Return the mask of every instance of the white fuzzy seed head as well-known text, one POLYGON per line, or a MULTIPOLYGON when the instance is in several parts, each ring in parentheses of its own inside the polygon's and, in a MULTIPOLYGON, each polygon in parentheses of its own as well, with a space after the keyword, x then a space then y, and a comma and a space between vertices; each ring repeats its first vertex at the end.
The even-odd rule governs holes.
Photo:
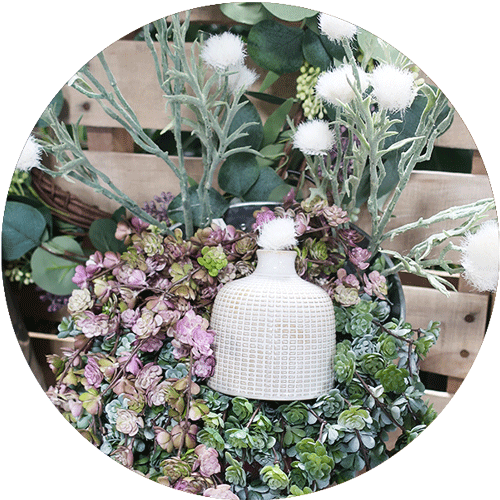
POLYGON ((316 119, 303 122, 299 125, 293 137, 293 143, 294 147, 300 150, 304 154, 311 155, 313 156, 326 154, 333 149, 335 138, 334 132, 330 129, 327 121, 316 119))
POLYGON ((207 65, 219 72, 232 68, 237 68, 243 65, 244 59, 246 54, 243 40, 240 37, 229 32, 211 36, 203 45, 201 51, 201 57, 207 65))
POLYGON ((479 291, 487 291, 494 292, 498 286, 499 266, 499 229, 497 221, 490 220, 483 223, 475 234, 467 233, 461 244, 462 257, 461 258, 461 264, 465 270, 463 275, 469 284, 479 291))
POLYGON ((15 168, 20 171, 29 171, 33 168, 38 168, 40 164, 43 148, 36 140, 31 134, 24 147, 20 157, 15 168))
POLYGON ((236 93, 239 89, 245 91, 254 84, 257 80, 259 76, 255 70, 251 69, 244 65, 238 68, 237 73, 233 74, 228 77, 228 85, 231 92, 236 93))
POLYGON ((297 245, 295 222, 292 218, 286 217, 288 218, 276 218, 260 226, 260 234, 256 243, 264 250, 272 250, 276 251, 283 250, 288 250, 297 245))
POLYGON ((413 75, 410 71, 402 69, 390 64, 382 64, 373 70, 371 77, 371 82, 373 89, 373 95, 378 103, 380 108, 393 112, 404 111, 412 104, 417 93, 417 89, 415 83, 413 75))
POLYGON ((321 32, 329 38, 330 40, 335 42, 344 39, 351 40, 357 32, 357 26, 333 16, 321 13, 318 20, 318 26, 321 32))
MULTIPOLYGON (((352 66, 346 64, 334 69, 321 74, 318 79, 315 89, 318 96, 324 101, 333 105, 340 105, 348 103, 356 96, 352 87, 356 85, 356 80, 352 66)), ((358 68, 361 88, 361 93, 367 89, 369 84, 369 79, 367 74, 360 68, 358 68)))

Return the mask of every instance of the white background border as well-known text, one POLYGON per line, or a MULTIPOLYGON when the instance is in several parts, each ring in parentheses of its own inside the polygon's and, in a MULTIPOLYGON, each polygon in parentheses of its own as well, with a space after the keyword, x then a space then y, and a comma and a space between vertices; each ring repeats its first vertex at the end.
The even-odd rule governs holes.
MULTIPOLYGON (((499 195, 498 154, 498 28, 495 2, 480 0, 474 2, 385 0, 330 2, 286 2, 314 8, 345 19, 374 33, 389 42, 420 66, 446 94, 466 123, 484 159, 497 199, 499 195)), ((3 46, 1 88, 2 93, 1 138, 2 149, 1 192, 4 200, 12 171, 30 131, 52 97, 83 64, 106 46, 137 27, 179 9, 179 3, 170 1, 127 2, 111 0, 77 2, 39 1, 11 2, 3 9, 1 39, 3 46)), ((0 311, 2 320, 1 391, 1 424, 2 490, 16 498, 65 496, 75 500, 106 497, 125 498, 150 495, 192 499, 144 479, 118 465, 95 449, 64 421, 38 386, 19 349, 2 298, 0 311)), ((315 494, 315 498, 366 496, 374 499, 398 496, 408 499, 424 497, 433 499, 445 496, 453 498, 494 497, 497 486, 499 436, 496 423, 499 413, 496 373, 500 348, 499 315, 497 307, 485 341, 470 373, 455 397, 443 413, 422 436, 395 457, 368 474, 330 490, 315 494)), ((182 3, 182 9, 207 3, 189 0, 182 3)))

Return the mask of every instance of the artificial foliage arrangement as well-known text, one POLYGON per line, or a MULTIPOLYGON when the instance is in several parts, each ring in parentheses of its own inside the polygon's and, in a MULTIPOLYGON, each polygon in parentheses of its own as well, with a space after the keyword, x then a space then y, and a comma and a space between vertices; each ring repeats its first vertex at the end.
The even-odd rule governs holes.
POLYGON ((276 498, 315 491, 348 480, 364 469, 370 470, 411 441, 431 423, 436 414, 422 399, 424 387, 419 379, 418 366, 439 336, 439 324, 432 321, 426 329, 414 329, 400 318, 392 318, 386 278, 381 274, 386 262, 380 258, 370 266, 371 253, 359 245, 363 237, 348 225, 347 213, 335 205, 290 202, 275 210, 263 209, 256 214, 255 228, 248 233, 223 224, 200 229, 187 241, 178 228, 173 235, 162 236, 157 228, 135 218, 119 224, 119 233, 131 244, 124 254, 95 252, 85 266, 78 266, 74 281, 79 285, 67 304, 72 315, 59 325, 59 337, 74 337, 75 345, 62 356, 52 355, 49 360, 58 382, 47 392, 52 401, 79 432, 112 458, 151 479, 183 491, 221 498, 276 498), (217 362, 213 354, 214 333, 210 327, 210 315, 216 293, 225 283, 250 274, 256 265, 257 240, 263 227, 279 219, 292 221, 298 236, 296 270, 301 277, 325 289, 335 305, 337 345, 333 362, 335 387, 314 400, 277 402, 231 397, 210 389, 207 384, 217 362), (396 430, 400 433, 394 449, 387 449, 388 434, 396 430))
POLYGON ((223 13, 248 26, 243 37, 227 30, 211 36, 202 33, 188 46, 189 14, 158 20, 142 30, 169 115, 162 133, 174 135, 175 159, 150 136, 123 95, 103 53, 97 57, 106 80, 100 81, 86 65, 69 83, 127 131, 141 151, 160 158, 179 180, 180 195, 164 192, 141 208, 89 160, 82 145, 80 124, 65 125, 53 105, 42 115, 45 126, 36 143, 52 156, 53 165, 32 164, 49 175, 83 183, 121 205, 116 213, 91 223, 87 248, 58 245, 41 208, 38 226, 18 241, 9 237, 4 218, 2 246, 31 252, 32 276, 44 276, 46 286, 64 281, 69 314, 58 327, 60 338, 72 338, 75 346, 48 358, 57 381, 47 394, 67 420, 102 452, 149 479, 183 491, 216 498, 265 500, 310 493, 348 480, 386 460, 420 434, 437 415, 423 400, 425 388, 419 377, 419 365, 439 337, 439 323, 432 320, 426 328, 413 328, 394 305, 395 276, 401 269, 427 279, 431 285, 447 295, 451 283, 438 273, 463 273, 480 290, 496 290, 499 255, 481 256, 484 242, 498 242, 498 224, 488 219, 496 206, 491 198, 447 210, 389 230, 395 209, 417 164, 430 158, 435 141, 450 125, 454 114, 441 91, 419 79, 413 63, 372 35, 336 18, 305 9, 265 3, 221 4, 223 13), (265 247, 275 223, 291 226, 295 237, 285 246, 294 252, 296 275, 322 289, 334 309, 336 346, 329 367, 332 374, 325 393, 311 399, 287 401, 222 394, 209 386, 217 366, 217 337, 211 320, 214 303, 223 286, 255 273, 259 242, 265 247), (383 243, 415 229, 456 220, 455 228, 438 231, 402 254, 383 249, 383 243), (186 129, 199 141, 203 167, 202 181, 196 183, 188 173, 183 138, 186 129), (256 203, 253 226, 242 229, 223 221, 239 201, 256 203), (282 99, 267 91, 282 75, 298 71, 296 98, 282 99), (259 76, 247 64, 247 54, 266 74, 259 91, 249 90, 259 76), (277 105, 264 124, 252 99, 277 105), (366 236, 355 225, 362 208, 369 213, 371 230, 366 236), (451 249, 464 255, 460 265, 447 257, 451 249), (456 245, 456 238, 465 237, 463 246, 456 245), (220 191, 214 188, 216 169, 220 191))

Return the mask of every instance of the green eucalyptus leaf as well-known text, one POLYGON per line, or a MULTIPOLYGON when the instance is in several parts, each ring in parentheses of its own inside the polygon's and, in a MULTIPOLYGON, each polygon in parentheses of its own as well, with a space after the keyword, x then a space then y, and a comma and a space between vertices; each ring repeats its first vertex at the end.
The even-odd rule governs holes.
POLYGON ((304 35, 304 31, 299 28, 287 26, 273 20, 264 20, 253 26, 248 35, 247 49, 250 56, 257 64, 263 68, 278 74, 288 73, 298 71, 303 63, 302 42, 304 35))
POLYGON ((237 112, 229 128, 229 135, 236 131, 240 127, 244 124, 254 122, 255 124, 248 127, 244 131, 247 135, 231 142, 229 149, 233 149, 238 147, 249 146, 255 150, 259 150, 261 145, 264 134, 261 118, 255 106, 245 97, 241 98, 247 101, 245 105, 237 112))
POLYGON ((41 248, 37 248, 34 252, 31 258, 32 276, 35 283, 45 290, 56 295, 68 295, 77 287, 72 281, 77 263, 63 257, 64 253, 67 252, 81 256, 83 262, 84 253, 79 244, 72 238, 68 236, 58 236, 44 244, 52 253, 41 248), (52 254, 57 253, 62 256, 52 254))
POLYGON ((276 173, 271 167, 262 167, 260 171, 259 177, 249 190, 245 193, 244 198, 245 201, 268 201, 271 194, 275 188, 285 183, 276 173))
POLYGON ((89 237, 94 247, 98 250, 102 252, 110 251, 122 253, 127 250, 127 246, 121 241, 115 238, 115 234, 117 227, 117 222, 112 219, 99 219, 92 223, 89 229, 89 237))
POLYGON ((321 36, 315 33, 308 28, 305 32, 302 48, 305 60, 313 67, 319 67, 323 71, 330 69, 333 64, 333 59, 328 52, 321 40, 321 36))
POLYGON ((257 180, 259 177, 260 171, 255 154, 247 153, 238 153, 228 157, 219 170, 218 181, 220 188, 226 192, 238 197, 242 197, 257 180))
POLYGON ((15 260, 21 257, 29 251, 41 244, 47 224, 46 219, 42 213, 31 205, 14 201, 7 201, 5 208, 2 230, 2 259, 9 261, 15 260))
POLYGON ((263 2, 262 4, 271 14, 280 19, 285 21, 292 22, 298 22, 310 17, 316 16, 318 13, 318 11, 300 7, 276 3, 263 2))
POLYGON ((15 195, 8 195, 8 201, 14 201, 29 205, 33 207, 39 211, 45 218, 49 231, 50 236, 53 231, 54 221, 50 209, 47 207, 40 201, 36 199, 23 196, 15 195))
MULTIPOLYGON (((209 191, 210 204, 212 211, 212 218, 217 218, 222 217, 229 204, 219 192, 212 188, 209 191)), ((201 221, 201 207, 197 190, 197 186, 191 186, 188 191, 189 202, 193 211, 193 222, 198 227, 206 227, 206 221, 201 221)), ((168 217, 174 222, 184 223, 181 195, 179 193, 169 205, 168 217)))
POLYGON ((231 19, 243 24, 253 25, 263 20, 273 18, 269 11, 264 8, 262 3, 258 2, 243 2, 241 3, 229 3, 218 5, 223 14, 231 19))

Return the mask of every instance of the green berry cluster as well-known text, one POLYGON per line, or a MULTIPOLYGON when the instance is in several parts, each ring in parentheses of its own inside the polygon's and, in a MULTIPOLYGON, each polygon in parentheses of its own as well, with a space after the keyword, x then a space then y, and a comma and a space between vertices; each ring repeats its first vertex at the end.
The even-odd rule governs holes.
POLYGON ((13 268, 8 268, 4 270, 4 275, 12 282, 17 282, 24 285, 28 285, 34 283, 31 271, 26 270, 22 267, 11 267, 13 268))
POLYGON ((302 105, 306 119, 312 119, 316 117, 323 120, 324 114, 324 109, 321 101, 315 92, 315 87, 321 70, 319 67, 313 68, 308 62, 304 62, 300 69, 300 73, 301 73, 297 79, 297 93, 296 97, 302 101, 302 105))
POLYGON ((207 269, 210 276, 215 277, 218 275, 219 271, 225 267, 228 263, 225 253, 221 247, 214 247, 204 246, 201 251, 202 256, 197 259, 198 263, 207 269))

